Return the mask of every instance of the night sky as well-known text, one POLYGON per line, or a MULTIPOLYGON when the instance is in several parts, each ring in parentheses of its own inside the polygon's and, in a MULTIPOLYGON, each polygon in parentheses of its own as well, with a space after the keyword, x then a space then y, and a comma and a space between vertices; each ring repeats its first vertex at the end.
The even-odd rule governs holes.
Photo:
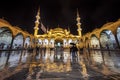
MULTIPOLYGON (((0 18, 4 18, 6 20, 11 24, 14 26, 18 26, 24 30, 28 31, 28 32, 33 34, 34 23, 36 19, 35 16, 36 16, 38 7, 40 6, 41 15, 40 13, 42 23, 47 27, 52 28, 56 28, 58 25, 63 28, 67 28, 69 27, 71 31, 71 33, 76 34, 77 34, 76 28, 77 30, 76 21, 76 11, 78 7, 81 19, 81 26, 83 30, 83 34, 93 30, 94 28, 98 28, 105 24, 105 23, 109 22, 113 21, 111 22, 117 21, 120 17, 120 0, 18 0, 14 1, 10 0, 2 0, 5 2, 1 2, 0 5, 0 18)), ((42 33, 41 30, 40 33, 42 33)))

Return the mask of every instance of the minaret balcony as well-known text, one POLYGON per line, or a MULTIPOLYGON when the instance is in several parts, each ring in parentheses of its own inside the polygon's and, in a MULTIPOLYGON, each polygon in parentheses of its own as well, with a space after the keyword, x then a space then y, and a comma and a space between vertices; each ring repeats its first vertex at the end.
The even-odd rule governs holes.
POLYGON ((80 21, 80 18, 75 19, 78 21, 80 21))
POLYGON ((77 23, 78 26, 82 24, 81 23, 77 23))
POLYGON ((36 18, 39 19, 40 19, 39 15, 37 15, 36 18))
POLYGON ((39 23, 38 19, 37 21, 35 21, 36 24, 40 24, 39 23))
POLYGON ((83 29, 80 28, 78 29, 77 30, 77 31, 81 31, 83 29))
POLYGON ((39 30, 39 28, 38 27, 34 27, 35 30, 39 30))

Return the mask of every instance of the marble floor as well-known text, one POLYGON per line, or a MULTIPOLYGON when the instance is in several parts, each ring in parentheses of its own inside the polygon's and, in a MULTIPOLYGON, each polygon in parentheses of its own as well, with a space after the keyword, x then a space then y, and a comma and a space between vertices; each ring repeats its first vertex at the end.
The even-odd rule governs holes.
MULTIPOLYGON (((19 77, 19 80, 120 80, 120 73, 115 72, 112 70, 111 69, 111 73, 115 73, 113 74, 106 75, 101 72, 105 70, 103 68, 99 68, 99 67, 93 66, 90 62, 89 65, 87 61, 85 61, 84 56, 77 52, 77 56, 76 57, 72 57, 69 49, 64 49, 64 51, 57 51, 57 52, 54 50, 46 49, 45 53, 43 50, 37 52, 40 53, 36 56, 35 61, 30 63, 31 67, 34 63, 36 65, 37 63, 37 66, 33 67, 30 70, 30 67, 25 70, 20 70, 22 71, 18 73, 5 79, 6 80, 18 80, 19 77)), ((19 60, 20 54, 18 54, 12 53, 10 60, 9 58, 10 66, 10 67, 15 66, 17 66, 17 64, 19 60)), ((29 52, 26 51, 26 55, 25 53, 22 59, 22 62, 26 62, 26 59, 29 53, 29 52)), ((0 55, 5 57, 3 57, 0 58, 0 61, 3 61, 3 62, 0 63, 0 65, 3 65, 5 63, 4 60, 6 59, 5 56, 4 55, 0 55)), ((100 56, 94 55, 99 58, 100 60, 97 59, 97 63, 98 61, 100 65, 101 60, 100 56)), ((93 59, 95 59, 94 57, 93 59)), ((1 68, 2 70, 2 67, 1 68)))

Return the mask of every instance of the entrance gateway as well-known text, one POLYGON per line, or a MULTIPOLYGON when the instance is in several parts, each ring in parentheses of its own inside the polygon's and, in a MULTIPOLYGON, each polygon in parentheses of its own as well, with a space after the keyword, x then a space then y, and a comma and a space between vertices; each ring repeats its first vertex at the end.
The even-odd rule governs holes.
POLYGON ((61 39, 56 39, 55 42, 55 59, 58 60, 62 59, 63 55, 63 49, 64 51, 63 46, 63 40, 61 39))
POLYGON ((63 40, 61 39, 56 39, 55 42, 55 47, 62 47, 63 45, 63 40))

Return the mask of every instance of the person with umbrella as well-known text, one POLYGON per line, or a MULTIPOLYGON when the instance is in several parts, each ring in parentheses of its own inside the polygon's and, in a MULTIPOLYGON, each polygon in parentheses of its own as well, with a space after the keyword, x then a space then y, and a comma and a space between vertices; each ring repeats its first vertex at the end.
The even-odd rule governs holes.
POLYGON ((70 54, 71 52, 73 62, 77 61, 76 60, 78 48, 77 48, 75 43, 69 43, 73 46, 71 47, 70 48, 70 54))

